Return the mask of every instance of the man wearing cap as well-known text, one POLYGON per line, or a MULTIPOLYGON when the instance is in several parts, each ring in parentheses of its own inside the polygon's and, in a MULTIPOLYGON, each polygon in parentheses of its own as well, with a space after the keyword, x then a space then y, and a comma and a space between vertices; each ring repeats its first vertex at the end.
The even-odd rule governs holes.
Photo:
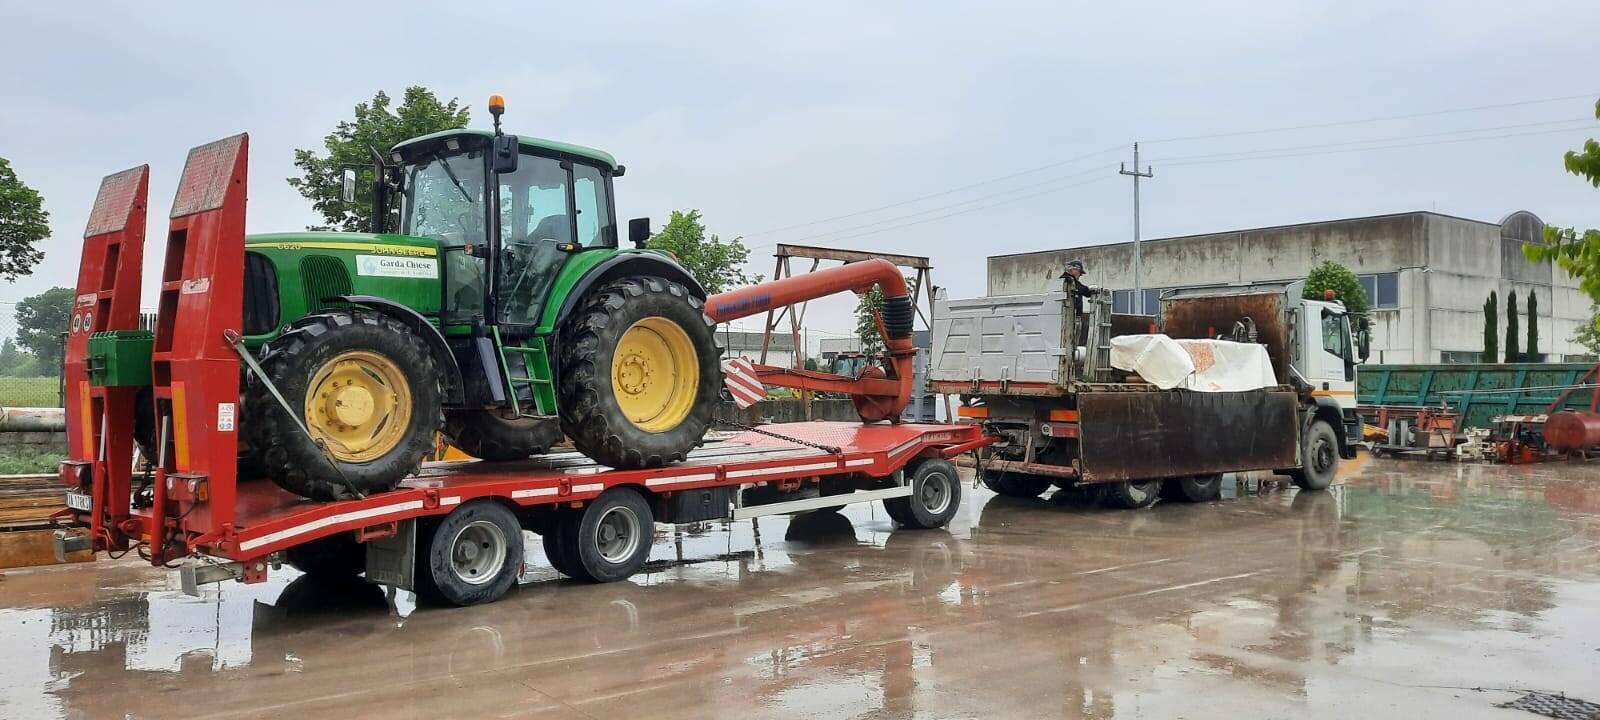
POLYGON ((1076 318, 1077 336, 1077 344, 1086 346, 1088 325, 1084 304, 1084 298, 1099 294, 1103 290, 1086 285, 1080 278, 1087 272, 1082 261, 1074 259, 1067 262, 1063 271, 1060 276, 1063 281, 1063 289, 1070 293, 1076 318))

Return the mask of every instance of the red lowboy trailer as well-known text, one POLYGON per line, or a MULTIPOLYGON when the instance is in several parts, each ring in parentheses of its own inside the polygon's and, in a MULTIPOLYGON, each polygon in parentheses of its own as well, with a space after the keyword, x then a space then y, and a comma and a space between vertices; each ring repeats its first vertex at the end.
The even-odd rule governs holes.
MULTIPOLYGON (((552 566, 569 576, 596 581, 620 580, 639 570, 648 558, 655 524, 731 520, 880 500, 896 523, 923 528, 944 526, 960 506, 960 484, 950 458, 992 442, 976 425, 923 425, 894 423, 910 394, 910 341, 889 343, 888 368, 851 377, 758 365, 757 372, 769 384, 850 392, 865 422, 809 422, 767 425, 706 444, 674 466, 634 470, 610 469, 573 452, 558 452, 522 461, 432 463, 391 491, 348 500, 315 501, 287 492, 268 479, 238 478, 236 425, 243 358, 236 342, 240 328, 248 137, 240 135, 191 149, 170 217, 148 379, 149 398, 137 398, 131 384, 106 381, 88 346, 94 333, 136 330, 148 173, 144 166, 105 178, 88 226, 67 348, 70 458, 60 467, 69 507, 57 516, 74 527, 56 532, 56 551, 136 552, 154 565, 179 566, 185 588, 227 579, 258 583, 283 562, 310 573, 356 573, 446 603, 464 605, 494 600, 514 585, 523 567, 522 529, 539 533, 552 566), (143 476, 129 471, 137 424, 147 423, 153 470, 143 476)), ((710 297, 705 306, 712 319, 725 321, 836 292, 864 292, 877 283, 897 298, 906 290, 894 266, 877 260, 710 297)))

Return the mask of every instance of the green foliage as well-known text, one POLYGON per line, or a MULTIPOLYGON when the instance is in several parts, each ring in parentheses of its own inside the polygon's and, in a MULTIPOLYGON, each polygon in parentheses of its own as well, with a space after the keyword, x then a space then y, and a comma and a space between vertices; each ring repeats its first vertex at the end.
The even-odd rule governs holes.
POLYGON ((369 146, 384 154, 401 141, 439 131, 466 127, 469 121, 469 106, 460 105, 456 97, 441 103, 433 92, 421 86, 407 87, 399 106, 391 110, 392 99, 381 90, 370 101, 358 103, 354 108, 354 120, 340 122, 324 140, 325 157, 307 149, 295 149, 294 164, 301 172, 300 177, 288 178, 287 182, 304 196, 325 219, 327 224, 308 228, 314 230, 368 231, 372 226, 370 191, 371 172, 364 172, 354 203, 344 203, 342 177, 345 166, 371 167, 369 146))
POLYGON ((1528 298, 1527 313, 1528 324, 1526 352, 1529 361, 1536 362, 1540 361, 1538 326, 1537 318, 1538 310, 1538 304, 1536 291, 1530 289, 1528 298))
POLYGON ((0 344, 0 375, 11 375, 29 357, 20 350, 12 338, 5 338, 0 344))
POLYGON ((74 295, 74 289, 63 287, 55 287, 24 299, 16 305, 16 319, 18 326, 18 341, 36 357, 42 370, 48 368, 51 375, 58 373, 63 354, 62 334, 67 332, 74 295))
POLYGON ((0 278, 13 283, 18 277, 29 275, 45 254, 35 246, 49 236, 48 212, 43 209, 41 196, 21 181, 5 158, 0 158, 0 278))
POLYGON ((1497 291, 1491 290, 1483 306, 1484 314, 1483 349, 1480 360, 1484 363, 1495 363, 1499 361, 1497 325, 1498 313, 1497 291))
POLYGON ((713 294, 761 280, 761 276, 747 276, 742 268, 750 252, 739 237, 725 242, 716 235, 708 235, 699 210, 692 209, 687 211, 673 211, 667 224, 648 239, 646 248, 669 252, 700 283, 707 293, 713 294))
MULTIPOLYGON (((1575 228, 1547 226, 1543 232, 1543 243, 1525 242, 1523 249, 1525 256, 1532 261, 1554 261, 1579 281, 1579 287, 1595 301, 1600 301, 1600 230, 1588 229, 1580 231, 1575 228)), ((1567 172, 1585 179, 1592 186, 1600 189, 1600 143, 1591 137, 1584 144, 1581 151, 1568 151, 1564 156, 1564 165, 1567 172)), ((1600 120, 1600 100, 1595 105, 1595 117, 1600 120)))
POLYGON ((1508 294, 1506 313, 1507 322, 1505 334, 1504 351, 1504 361, 1508 363, 1520 362, 1519 339, 1518 329, 1519 325, 1517 296, 1514 290, 1508 294))
POLYGON ((0 377, 0 407, 60 407, 60 377, 26 377, 0 377))
POLYGON ((1591 353, 1600 354, 1600 305, 1591 306, 1591 316, 1588 321, 1579 325, 1570 341, 1584 347, 1591 353))
POLYGON ((24 474, 53 473, 57 470, 61 462, 67 459, 64 453, 31 449, 14 449, 0 452, 0 475, 9 474, 24 474))
POLYGON ((874 312, 881 309, 883 301, 882 288, 875 284, 870 291, 861 295, 858 300, 858 306, 856 312, 856 331, 862 353, 869 359, 874 358, 885 350, 885 344, 874 312))
POLYGON ((817 360, 811 357, 807 357, 804 361, 804 369, 807 370, 814 371, 821 370, 817 360))
POLYGON ((1355 315, 1365 315, 1369 308, 1369 302, 1357 276, 1350 270, 1341 264, 1331 261, 1323 261, 1310 272, 1306 279, 1303 294, 1304 299, 1323 300, 1326 289, 1332 289, 1348 311, 1355 315))

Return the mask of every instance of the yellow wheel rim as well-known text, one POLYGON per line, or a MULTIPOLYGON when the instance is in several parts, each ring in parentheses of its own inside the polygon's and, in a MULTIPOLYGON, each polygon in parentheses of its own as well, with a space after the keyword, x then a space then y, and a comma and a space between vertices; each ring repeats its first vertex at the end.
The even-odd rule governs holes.
POLYGON ((697 352, 687 333, 675 323, 663 317, 649 317, 637 321, 623 333, 612 360, 613 393, 622 412, 636 427, 651 432, 663 432, 678 426, 693 410, 699 384, 697 352))
POLYGON ((412 396, 404 375, 396 364, 385 356, 369 351, 347 351, 336 356, 318 368, 309 385, 305 400, 304 417, 313 437, 322 440, 333 457, 344 462, 367 462, 383 456, 395 448, 404 438, 412 413, 412 396))

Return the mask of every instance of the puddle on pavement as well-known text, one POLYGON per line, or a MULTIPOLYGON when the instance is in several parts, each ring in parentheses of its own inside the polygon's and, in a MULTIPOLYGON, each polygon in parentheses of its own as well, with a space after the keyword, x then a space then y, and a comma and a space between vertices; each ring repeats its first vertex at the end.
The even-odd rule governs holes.
POLYGON ((601 586, 568 582, 544 567, 538 538, 528 535, 528 570, 521 588, 497 604, 457 610, 416 609, 409 595, 361 582, 320 582, 285 569, 261 585, 211 585, 199 599, 184 596, 169 573, 127 562, 7 572, 0 586, 0 717, 221 715, 216 697, 260 698, 259 712, 271 714, 371 686, 375 703, 395 684, 426 690, 413 706, 468 711, 447 690, 497 672, 512 672, 547 702, 596 714, 648 705, 694 717, 697 706, 785 717, 869 715, 1053 715, 1085 717, 1194 715, 1193 697, 1207 696, 1206 715, 1329 714, 1361 709, 1422 707, 1469 715, 1515 697, 1458 689, 1482 686, 1586 694, 1600 668, 1600 467, 1558 465, 1498 467, 1363 460, 1327 493, 1298 493, 1261 478, 1225 483, 1225 501, 1128 512, 1086 508, 1062 496, 1020 501, 966 488, 966 505, 948 531, 898 531, 877 507, 661 529, 647 570, 627 582, 601 586))

